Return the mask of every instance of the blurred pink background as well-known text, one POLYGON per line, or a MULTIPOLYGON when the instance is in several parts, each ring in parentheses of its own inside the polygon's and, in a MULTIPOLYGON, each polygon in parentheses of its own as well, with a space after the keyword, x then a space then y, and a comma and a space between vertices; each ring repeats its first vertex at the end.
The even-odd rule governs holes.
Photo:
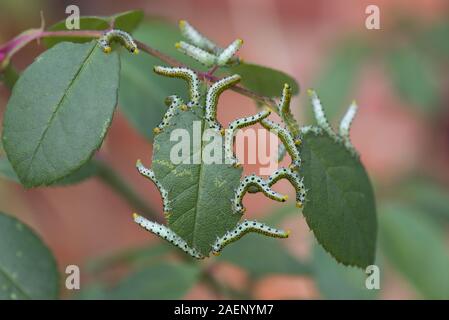
MULTIPOLYGON (((141 8, 146 14, 166 17, 175 24, 180 19, 185 19, 223 46, 237 37, 245 40, 241 53, 242 59, 284 71, 294 77, 301 85, 301 95, 293 101, 294 111, 301 124, 305 119, 305 109, 310 107, 304 90, 313 86, 329 51, 347 34, 356 33, 368 40, 379 43, 395 36, 390 27, 398 15, 410 16, 424 25, 448 16, 449 2, 445 0, 432 0, 310 1, 265 0, 181 1, 38 1, 30 6, 26 19, 14 18, 2 9, 0 15, 0 44, 25 29, 39 26, 39 10, 43 9, 48 25, 65 18, 64 6, 74 3, 79 5, 82 15, 107 15, 122 11, 141 8), (381 11, 381 30, 366 30, 365 25, 365 7, 370 4, 377 4, 381 11)), ((129 216, 134 211, 96 178, 75 186, 28 190, 4 180, 0 181, 0 209, 18 216, 37 230, 55 253, 62 272, 64 266, 71 264, 83 265, 89 258, 159 240, 136 228, 129 216)), ((363 65, 360 74, 350 93, 360 106, 352 131, 353 141, 378 191, 385 190, 403 176, 411 172, 426 172, 444 184, 449 186, 448 110, 438 124, 446 128, 446 135, 437 134, 436 129, 417 112, 407 106, 397 95, 383 65, 373 59, 363 65)), ((139 176, 133 166, 137 158, 149 159, 151 152, 150 144, 132 128, 120 113, 116 113, 112 126, 100 152, 148 201, 150 205, 161 212, 160 199, 153 186, 139 176)), ((319 293, 312 278, 278 275, 263 279, 254 287, 255 297, 263 299, 294 298, 319 298, 319 293)), ((223 95, 219 116, 225 124, 239 115, 255 112, 255 105, 248 99, 231 92, 223 95)), ((298 217, 287 220, 286 225, 296 225, 294 234, 288 241, 288 247, 294 254, 307 259, 312 236, 302 218, 298 229, 298 217)), ((415 298, 415 294, 401 276, 389 269, 380 298, 415 298)), ((246 280, 245 270, 223 263, 215 271, 221 280, 237 288, 246 280)), ((263 215, 279 205, 254 194, 251 200, 247 200, 248 212, 255 216, 263 215)), ((13 59, 21 70, 43 49, 33 43, 13 59)), ((186 298, 216 298, 204 285, 197 285, 186 298)), ((4 110, 9 94, 8 90, 0 84, 0 109, 4 110)), ((280 189, 291 194, 292 190, 286 183, 280 189)), ((255 167, 246 167, 245 172, 255 171, 255 167)), ((445 91, 445 105, 449 100, 448 91, 445 91)))

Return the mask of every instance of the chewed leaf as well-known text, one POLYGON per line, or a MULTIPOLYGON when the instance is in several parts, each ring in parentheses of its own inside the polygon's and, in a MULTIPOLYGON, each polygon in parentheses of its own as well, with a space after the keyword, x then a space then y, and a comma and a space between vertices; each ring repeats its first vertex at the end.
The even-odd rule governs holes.
POLYGON ((310 130, 304 134, 301 149, 303 164, 301 171, 307 191, 307 196, 303 211, 306 221, 321 245, 340 262, 346 265, 352 265, 360 267, 366 267, 374 262, 376 245, 377 225, 376 210, 372 186, 365 170, 359 159, 352 154, 342 143, 337 141, 323 130, 320 134, 310 130))

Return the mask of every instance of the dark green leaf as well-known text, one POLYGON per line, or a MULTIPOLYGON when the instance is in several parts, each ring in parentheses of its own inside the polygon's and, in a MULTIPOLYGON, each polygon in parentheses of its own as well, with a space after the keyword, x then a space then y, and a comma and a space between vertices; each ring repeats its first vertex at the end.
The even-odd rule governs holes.
POLYGON ((220 258, 230 262, 245 269, 253 277, 260 277, 269 274, 291 274, 295 275, 307 273, 311 271, 309 267, 290 254, 282 245, 279 239, 270 238, 257 234, 250 234, 242 238, 235 245, 231 245, 225 250, 220 258))
POLYGON ((19 73, 14 66, 10 63, 8 63, 8 64, 4 70, 0 70, 0 81, 1 81, 11 90, 14 86, 19 77, 19 73))
POLYGON ((445 236, 439 225, 433 222, 426 213, 410 206, 398 203, 390 203, 385 205, 381 208, 380 225, 380 242, 383 250, 386 256, 389 260, 415 287, 425 298, 434 299, 449 299, 449 257, 445 243, 445 236))
POLYGON ((3 145, 10 161, 22 183, 28 187, 50 184, 75 171, 90 159, 92 155, 100 146, 111 122, 116 103, 119 83, 120 61, 117 52, 106 55, 97 47, 96 41, 84 44, 61 43, 38 57, 34 63, 27 68, 14 87, 4 118, 3 145))
POLYGON ((239 74, 242 78, 241 85, 253 91, 262 96, 277 97, 281 96, 283 87, 285 83, 289 84, 292 89, 292 93, 295 95, 299 93, 299 86, 295 79, 281 71, 254 64, 242 63, 238 65, 225 70, 229 74, 239 74))
POLYGON ((108 299, 181 299, 196 282, 199 275, 199 269, 192 265, 169 263, 162 263, 147 267, 136 272, 123 280, 112 290, 108 294, 108 299))
POLYGON ((321 295, 327 299, 354 299, 358 300, 363 299, 374 299, 379 291, 375 289, 370 290, 365 287, 365 282, 368 275, 362 270, 352 267, 346 267, 338 263, 327 254, 321 247, 316 244, 313 250, 313 262, 314 278, 318 286, 321 295))
POLYGON ((439 93, 437 76, 430 62, 425 56, 421 55, 412 47, 405 47, 393 51, 388 57, 388 66, 393 82, 401 96, 414 107, 425 113, 432 113, 438 110, 439 93))
POLYGON ((168 220, 169 227, 187 242, 189 246, 196 248, 204 255, 208 255, 216 238, 235 227, 241 216, 232 212, 231 200, 235 189, 239 185, 242 169, 227 165, 224 160, 224 148, 222 145, 220 164, 207 164, 202 161, 198 164, 193 163, 193 159, 185 159, 187 163, 173 164, 171 154, 175 146, 185 142, 170 138, 173 131, 182 128, 185 132, 190 146, 188 150, 191 154, 202 155, 208 142, 194 140, 200 144, 195 151, 190 140, 202 137, 205 127, 204 120, 204 109, 196 107, 191 110, 184 112, 180 111, 170 119, 171 125, 166 128, 154 139, 152 167, 158 180, 168 192, 172 207, 168 220), (198 124, 202 124, 201 131, 198 124), (198 129, 194 128, 198 125, 198 129))
POLYGON ((55 260, 51 252, 38 236, 27 226, 13 217, 0 213, 0 299, 56 299, 58 296, 58 273, 55 260))
POLYGON ((340 262, 346 265, 353 265, 363 268, 374 263, 376 247, 377 221, 373 190, 368 177, 361 163, 341 144, 336 142, 326 134, 317 135, 311 132, 304 135, 301 149, 303 160, 302 173, 307 191, 306 202, 304 206, 303 213, 309 226, 322 246, 340 262))
MULTIPOLYGON (((56 186, 59 185, 66 185, 75 184, 80 182, 91 177, 97 173, 97 167, 95 163, 90 161, 68 176, 59 180, 52 184, 56 186)), ((0 176, 1 176, 15 182, 20 183, 20 181, 18 177, 10 163, 6 157, 0 157, 0 176)))
MULTIPOLYGON (((112 20, 115 19, 115 24, 114 28, 123 30, 129 32, 133 31, 143 19, 144 15, 143 11, 139 10, 133 10, 131 11, 123 12, 110 17, 88 16, 80 17, 80 30, 105 30, 109 28, 112 20)), ((67 41, 79 43, 89 42, 92 38, 84 37, 50 37, 43 40, 45 45, 49 48, 60 42, 67 41)), ((67 30, 66 25, 66 20, 62 20, 49 28, 49 31, 63 31, 67 30)))
MULTIPOLYGON (((159 60, 146 54, 131 55, 126 52, 122 57, 121 84, 119 94, 119 105, 121 110, 138 131, 147 138, 151 140, 153 137, 153 133, 152 129, 159 124, 167 108, 164 103, 165 98, 170 95, 176 94, 186 99, 187 86, 184 81, 171 79, 158 75, 153 72, 154 65, 163 65, 159 60)), ((160 20, 153 20, 144 24, 136 30, 135 37, 141 41, 147 43, 161 51, 178 57, 187 60, 186 57, 180 56, 175 50, 174 43, 180 40, 181 37, 177 29, 172 25, 160 20)))

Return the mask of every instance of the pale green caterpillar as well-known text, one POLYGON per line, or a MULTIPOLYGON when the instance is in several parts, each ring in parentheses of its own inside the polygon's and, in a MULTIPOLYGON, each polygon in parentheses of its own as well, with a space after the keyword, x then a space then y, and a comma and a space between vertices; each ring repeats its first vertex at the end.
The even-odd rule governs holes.
POLYGON ((295 189, 296 193, 296 205, 298 208, 302 208, 305 201, 306 191, 303 181, 296 172, 288 168, 280 168, 273 173, 267 180, 269 188, 271 187, 278 181, 282 179, 286 179, 290 181, 295 189))
POLYGON ((187 40, 197 47, 207 51, 212 52, 215 54, 220 54, 224 49, 219 48, 216 44, 203 35, 192 26, 188 22, 184 20, 179 20, 179 27, 182 34, 187 40))
POLYGON ((215 66, 225 66, 234 61, 233 57, 243 44, 243 40, 237 39, 224 49, 220 48, 214 43, 195 29, 185 20, 180 20, 179 25, 182 35, 192 44, 182 41, 176 43, 175 47, 180 51, 208 67, 215 66))
POLYGON ((245 208, 243 206, 242 201, 244 196, 248 190, 251 186, 256 187, 265 195, 269 198, 276 201, 284 202, 288 199, 288 195, 282 195, 271 189, 266 181, 262 178, 254 174, 247 176, 241 181, 239 186, 235 192, 234 198, 232 202, 233 204, 233 212, 242 214, 245 212, 245 208))
POLYGON ((301 164, 301 159, 299 151, 297 147, 302 141, 298 139, 294 140, 290 133, 284 128, 278 124, 271 121, 267 119, 260 120, 262 126, 268 130, 270 130, 277 135, 284 145, 292 159, 292 167, 299 168, 301 164))
POLYGON ((188 68, 182 67, 171 67, 155 66, 154 69, 155 73, 169 77, 175 78, 179 78, 187 81, 189 88, 189 107, 194 105, 198 105, 200 98, 200 82, 196 73, 192 70, 188 68))
POLYGON ((223 248, 229 244, 238 240, 246 234, 250 232, 254 232, 276 238, 288 238, 290 231, 286 231, 278 229, 273 228, 265 224, 255 221, 251 221, 245 220, 239 224, 232 230, 227 232, 221 237, 216 240, 212 247, 212 254, 219 255, 223 248))
POLYGON ((134 221, 142 227, 151 232, 166 240, 180 249, 191 256, 197 259, 204 259, 205 257, 199 252, 195 248, 191 248, 185 241, 174 232, 165 226, 149 220, 135 213, 134 212, 133 217, 134 221))
POLYGON ((170 202, 168 198, 168 192, 156 178, 156 177, 153 171, 147 168, 141 163, 140 158, 136 163, 136 167, 141 175, 145 176, 146 177, 154 183, 158 189, 161 195, 163 202, 163 207, 164 215, 169 215, 171 210, 170 202))
POLYGON ((183 41, 181 41, 177 43, 176 42, 175 46, 178 50, 190 57, 196 60, 202 64, 209 67, 215 64, 217 59, 218 58, 214 55, 202 49, 192 45, 183 41))
POLYGON ((101 38, 99 38, 98 43, 99 45, 105 53, 110 53, 112 50, 111 46, 111 42, 115 40, 119 42, 130 52, 137 55, 139 51, 137 45, 131 35, 124 31, 116 29, 109 31, 105 32, 101 38))
POLYGON ((269 116, 271 113, 271 111, 267 109, 258 113, 255 115, 243 118, 237 119, 233 121, 229 124, 228 130, 226 130, 225 141, 225 153, 227 161, 231 164, 235 166, 239 166, 238 159, 234 155, 233 148, 233 144, 234 136, 237 130, 254 124, 269 116))
POLYGON ((184 105, 184 104, 183 100, 179 97, 175 95, 174 95, 167 97, 165 101, 168 107, 168 109, 165 114, 161 122, 157 127, 152 130, 156 134, 160 133, 165 127, 169 125, 170 120, 175 114, 177 110, 178 109, 184 105))
POLYGON ((233 75, 224 78, 214 83, 209 89, 207 93, 206 100, 205 118, 210 128, 214 129, 219 131, 223 136, 225 132, 221 124, 216 119, 217 115, 217 111, 218 99, 221 93, 225 90, 236 84, 240 81, 241 77, 238 75, 233 75))

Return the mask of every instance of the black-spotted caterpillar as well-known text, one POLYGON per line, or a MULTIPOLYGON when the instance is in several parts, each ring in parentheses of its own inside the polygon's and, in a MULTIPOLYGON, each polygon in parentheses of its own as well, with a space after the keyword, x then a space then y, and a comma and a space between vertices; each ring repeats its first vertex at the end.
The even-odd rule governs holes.
POLYGON ((108 53, 112 51, 111 43, 114 41, 118 41, 121 44, 130 52, 137 55, 139 51, 137 45, 131 35, 124 31, 115 29, 114 30, 110 30, 104 33, 104 34, 100 39, 99 37, 98 43, 101 48, 103 52, 108 53))
MULTIPOLYGON (((256 221, 237 222, 245 211, 243 199, 247 192, 261 192, 269 198, 281 202, 287 201, 287 196, 280 194, 271 188, 281 179, 287 179, 294 187, 296 194, 296 205, 301 208, 306 200, 306 189, 299 174, 301 159, 298 147, 301 143, 301 130, 288 130, 282 126, 268 119, 270 111, 264 110, 254 115, 232 121, 226 131, 217 119, 217 107, 220 94, 240 81, 240 75, 232 75, 215 82, 208 88, 205 98, 205 106, 201 105, 200 83, 197 75, 193 70, 183 67, 166 67, 158 66, 153 69, 157 74, 185 80, 189 87, 189 101, 185 102, 178 96, 170 96, 165 100, 168 109, 159 125, 153 129, 155 136, 153 158, 153 169, 147 169, 139 160, 136 165, 139 172, 154 183, 162 196, 164 213, 168 221, 168 227, 148 220, 137 214, 133 214, 134 221, 147 230, 168 241, 194 258, 201 259, 206 257, 211 253, 218 255, 225 246, 239 239, 247 233, 254 232, 277 238, 288 238, 289 231, 280 230, 256 221), (265 179, 254 174, 244 177, 242 181, 232 180, 231 176, 241 175, 241 167, 233 149, 234 137, 237 130, 258 123, 277 135, 292 161, 288 168, 280 168, 265 179), (224 155, 222 164, 174 164, 170 159, 169 149, 174 145, 169 134, 175 130, 192 128, 195 121, 200 122, 204 129, 212 129, 221 140, 221 147, 224 155), (213 195, 205 199, 200 198, 204 194, 213 195), (186 203, 194 203, 187 207, 186 203)), ((182 33, 192 44, 182 42, 177 45, 181 51, 208 66, 223 66, 234 60, 233 56, 242 44, 242 40, 236 40, 226 49, 219 48, 211 41, 203 36, 183 20, 180 24, 182 33)), ((291 88, 286 84, 283 89, 277 112, 286 124, 292 116, 290 110, 291 88)), ((318 120, 318 127, 307 127, 302 130, 326 130, 330 128, 315 94, 310 91, 315 114, 318 120)), ((334 138, 341 140, 349 148, 353 150, 348 137, 349 126, 355 113, 355 105, 349 110, 342 123, 339 136, 333 134, 334 138)), ((137 47, 132 51, 133 42, 127 37, 122 38, 122 33, 106 34, 100 44, 106 52, 110 51, 109 43, 113 37, 119 37, 131 52, 135 52, 137 47)), ((203 152, 204 144, 199 149, 203 152)))

